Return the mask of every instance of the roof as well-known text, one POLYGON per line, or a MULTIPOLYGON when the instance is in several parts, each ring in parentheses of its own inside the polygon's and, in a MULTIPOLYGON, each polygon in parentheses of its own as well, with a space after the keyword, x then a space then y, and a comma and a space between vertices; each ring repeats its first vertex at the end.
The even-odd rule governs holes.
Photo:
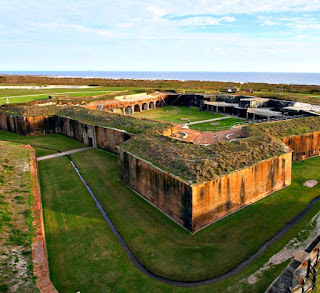
POLYGON ((233 103, 219 102, 215 101, 217 102, 211 101, 205 101, 204 104, 215 106, 228 107, 234 107, 238 106, 238 103, 233 103))
POLYGON ((280 112, 271 110, 271 108, 249 108, 247 112, 250 113, 262 116, 269 117, 282 117, 282 113, 280 112))

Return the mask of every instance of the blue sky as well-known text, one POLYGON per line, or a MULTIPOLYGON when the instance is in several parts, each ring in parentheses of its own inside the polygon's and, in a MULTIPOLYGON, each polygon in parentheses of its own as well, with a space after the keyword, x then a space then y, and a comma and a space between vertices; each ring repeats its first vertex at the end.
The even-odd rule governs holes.
POLYGON ((113 71, 117 70, 140 71, 213 71, 296 72, 320 72, 320 0, 196 0, 150 0, 146 1, 134 0, 85 0, 53 0, 12 0, 0 2, 0 70, 96 70, 113 71))

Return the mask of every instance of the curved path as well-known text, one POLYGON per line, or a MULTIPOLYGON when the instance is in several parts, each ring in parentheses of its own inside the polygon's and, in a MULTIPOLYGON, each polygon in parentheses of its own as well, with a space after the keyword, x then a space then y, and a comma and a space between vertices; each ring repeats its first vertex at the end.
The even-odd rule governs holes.
POLYGON ((320 200, 320 196, 319 196, 311 201, 306 209, 305 209, 282 229, 282 230, 262 245, 257 252, 252 255, 239 264, 234 268, 228 272, 219 276, 205 280, 185 282, 186 281, 178 281, 172 280, 156 275, 151 272, 140 263, 134 255, 108 216, 90 188, 82 176, 69 155, 67 155, 73 167, 90 194, 108 225, 123 247, 133 263, 141 272, 150 277, 156 280, 167 284, 172 285, 183 287, 193 287, 205 285, 215 283, 221 281, 238 273, 245 268, 261 255, 271 245, 280 238, 292 227, 307 214, 308 211, 320 200))

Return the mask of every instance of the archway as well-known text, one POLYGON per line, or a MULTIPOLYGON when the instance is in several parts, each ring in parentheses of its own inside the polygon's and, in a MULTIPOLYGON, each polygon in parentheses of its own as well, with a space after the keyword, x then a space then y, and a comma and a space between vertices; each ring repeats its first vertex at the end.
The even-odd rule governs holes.
POLYGON ((132 110, 131 106, 127 106, 125 109, 125 114, 132 114, 132 110))
POLYGON ((142 110, 144 111, 148 110, 148 106, 147 103, 144 103, 142 106, 142 110))
POLYGON ((140 105, 136 104, 134 107, 134 112, 141 112, 141 110, 140 105))
POLYGON ((149 109, 154 109, 154 102, 150 102, 149 105, 149 109))
POLYGON ((155 107, 157 108, 161 106, 159 99, 157 102, 156 100, 156 103, 155 107))

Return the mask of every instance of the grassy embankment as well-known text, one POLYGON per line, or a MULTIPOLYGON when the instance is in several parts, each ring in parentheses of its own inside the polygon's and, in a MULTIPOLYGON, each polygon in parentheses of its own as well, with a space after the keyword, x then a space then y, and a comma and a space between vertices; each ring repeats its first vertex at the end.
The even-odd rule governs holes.
POLYGON ((30 178, 30 150, 24 148, 20 145, 0 141, 0 292, 37 292, 34 281, 33 271, 32 270, 31 245, 33 232, 32 227, 32 209, 33 197, 31 193, 30 178))
POLYGON ((68 138, 64 136, 56 134, 41 136, 28 136, 28 137, 9 132, 0 130, 0 140, 8 141, 12 141, 18 143, 25 144, 29 144, 36 150, 36 154, 38 157, 47 155, 55 153, 58 151, 65 151, 85 146, 80 142, 76 140, 68 138))
POLYGON ((13 105, 8 105, 0 108, 0 112, 15 115, 20 115, 26 117, 37 116, 58 115, 71 118, 87 124, 110 127, 126 131, 130 133, 137 134, 144 132, 153 133, 162 133, 165 129, 169 128, 172 124, 140 118, 136 118, 128 115, 122 115, 110 112, 93 110, 80 107, 66 106, 62 107, 56 106, 45 106, 41 107, 35 106, 13 105))
MULTIPOLYGON (((106 210, 128 243, 135 243, 137 249, 146 248, 145 252, 136 253, 142 263, 144 257, 154 266, 153 257, 158 261, 167 256, 159 254, 164 250, 165 253, 171 252, 175 257, 191 263, 191 267, 183 267, 180 259, 175 267, 178 274, 188 275, 200 261, 202 269, 209 261, 203 262, 205 257, 211 261, 211 267, 216 267, 215 271, 223 269, 224 256, 235 253, 248 245, 252 248, 248 234, 253 233, 255 238, 258 230, 271 232, 274 228, 273 224, 283 220, 283 212, 290 213, 287 207, 295 204, 302 209, 305 202, 312 197, 312 192, 300 197, 298 202, 291 191, 281 196, 278 192, 270 197, 276 197, 269 202, 264 203, 260 202, 252 206, 257 211, 257 217, 253 217, 249 207, 215 224, 196 234, 194 238, 129 190, 117 180, 117 167, 116 158, 101 151, 89 151, 81 155, 77 154, 73 156, 81 171, 88 181, 106 210), (232 235, 233 230, 228 228, 239 229, 239 224, 235 223, 239 223, 250 232, 232 235), (235 238, 240 244, 234 251, 225 246, 235 238), (255 227, 256 218, 261 218, 260 222, 266 220, 262 227, 255 227), (278 203, 283 200, 284 204, 280 208, 278 203), (216 253, 223 256, 219 259, 216 253), (207 234, 208 229, 214 229, 207 234)), ((79 290, 89 292, 100 292, 109 288, 114 291, 129 290, 136 292, 155 290, 180 292, 185 290, 163 285, 146 278, 136 270, 106 225, 66 158, 57 159, 40 162, 41 180, 43 191, 46 219, 47 237, 52 278, 60 292, 79 290)), ((202 287, 186 291, 203 292, 220 291, 231 284, 235 284, 253 272, 288 240, 287 236, 268 250, 266 254, 238 276, 218 284, 202 287)), ((234 286, 231 292, 239 292, 242 286, 246 292, 262 292, 281 270, 285 264, 266 270, 256 285, 248 286, 245 282, 234 286)), ((302 176, 295 179, 299 191, 305 191, 301 184, 305 179, 316 178, 319 157, 295 165, 294 177, 302 170, 309 170, 302 176)), ((288 237, 295 235, 312 216, 308 216, 304 221, 289 233, 288 237)), ((170 265, 160 260, 160 265, 170 270, 170 265)), ((312 213, 318 212, 319 206, 312 213)))
POLYGON ((233 142, 219 143, 211 145, 196 145, 173 140, 169 138, 158 135, 148 136, 144 135, 136 136, 124 143, 121 147, 125 150, 152 163, 162 169, 192 182, 203 182, 208 180, 257 163, 263 160, 278 156, 286 152, 280 139, 282 137, 313 132, 320 130, 320 120, 317 116, 292 120, 248 126, 246 128, 251 136, 233 142))

